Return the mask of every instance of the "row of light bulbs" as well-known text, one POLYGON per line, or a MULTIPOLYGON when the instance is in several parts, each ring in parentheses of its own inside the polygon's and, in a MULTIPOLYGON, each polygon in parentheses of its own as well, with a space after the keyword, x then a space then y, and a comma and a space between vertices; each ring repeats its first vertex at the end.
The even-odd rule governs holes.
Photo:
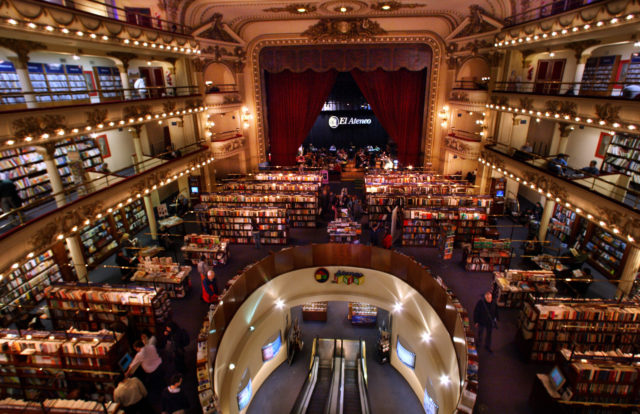
MULTIPOLYGON (((180 172, 175 174, 165 180, 161 180, 152 186, 143 190, 135 195, 108 208, 99 213, 95 216, 95 220, 99 220, 111 213, 115 210, 131 204, 135 200, 139 199, 153 191, 159 188, 167 185, 181 177, 189 175, 198 168, 204 167, 214 161, 214 157, 210 157, 205 160, 189 167, 180 172)), ((74 225, 68 233, 59 233, 55 238, 60 241, 66 238, 75 236, 81 228, 79 225, 74 225)), ((84 226, 91 224, 92 218, 86 218, 82 224, 84 226)), ((17 269, 20 266, 20 262, 16 262, 11 265, 11 270, 17 269)), ((26 258, 29 259, 33 258, 35 254, 33 251, 27 254, 26 258)), ((0 280, 3 280, 3 274, 0 274, 0 280)))
POLYGON ((565 28, 561 30, 549 30, 542 33, 531 36, 514 37, 509 40, 496 41, 493 46, 498 48, 511 46, 524 43, 529 43, 562 37, 581 32, 586 32, 593 28, 604 28, 605 26, 609 27, 628 22, 637 18, 637 16, 633 14, 628 14, 623 17, 614 17, 608 20, 600 20, 594 24, 586 24, 579 26, 575 26, 571 28, 565 28))
MULTIPOLYGON (((506 177, 514 179, 519 183, 530 188, 549 199, 554 199, 556 203, 562 204, 566 208, 575 211, 575 213, 587 218, 587 219, 596 223, 604 229, 612 232, 617 235, 620 235, 620 230, 616 227, 607 223, 602 220, 596 220, 592 214, 583 212, 582 209, 572 205, 568 202, 563 202, 562 198, 556 197, 554 198, 550 191, 545 193, 543 189, 536 186, 535 183, 530 183, 508 171, 499 167, 484 159, 479 156, 478 161, 502 174, 506 177)), ((628 242, 635 242, 635 240, 630 233, 626 235, 628 242)))
POLYGON ((44 30, 45 32, 52 33, 57 32, 77 38, 83 38, 86 36, 92 39, 97 40, 117 42, 129 46, 143 47, 187 54, 201 54, 201 50, 197 48, 192 48, 174 45, 173 47, 170 43, 172 42, 157 43, 142 41, 127 39, 129 38, 122 39, 115 37, 113 38, 106 35, 99 35, 95 33, 90 33, 78 30, 71 30, 65 27, 59 28, 49 25, 38 24, 31 22, 22 22, 13 18, 9 18, 5 21, 14 27, 22 24, 28 28, 34 30, 44 30))
POLYGON ((602 119, 598 120, 591 118, 577 116, 573 117, 567 114, 563 114, 555 112, 545 111, 546 112, 530 110, 502 105, 490 104, 486 104, 487 108, 500 111, 518 113, 525 115, 535 116, 539 118, 548 118, 553 120, 564 121, 591 126, 611 127, 617 129, 633 131, 639 128, 634 124, 623 124, 619 122, 614 122, 610 123, 602 119))
MULTIPOLYGON (((69 131, 62 129, 57 129, 54 135, 60 137, 69 137, 81 133, 88 133, 94 131, 102 130, 127 125, 133 125, 148 122, 154 120, 160 120, 157 122, 161 123, 160 118, 164 118, 202 112, 208 109, 208 106, 201 106, 199 107, 172 111, 168 113, 164 112, 163 113, 149 114, 135 118, 131 117, 127 119, 114 120, 96 125, 95 127, 90 126, 86 126, 83 128, 74 128, 69 131)), ((27 143, 33 143, 34 139, 47 140, 53 136, 47 132, 37 137, 28 136, 21 139, 27 143)), ((6 140, 3 144, 11 146, 19 142, 19 138, 6 140)))

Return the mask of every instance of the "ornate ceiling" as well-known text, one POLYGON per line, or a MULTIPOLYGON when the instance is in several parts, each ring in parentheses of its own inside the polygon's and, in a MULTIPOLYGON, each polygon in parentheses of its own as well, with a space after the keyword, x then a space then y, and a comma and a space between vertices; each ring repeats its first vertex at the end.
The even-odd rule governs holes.
POLYGON ((473 14, 472 7, 478 8, 486 15, 502 21, 509 14, 512 6, 510 0, 473 0, 472 2, 464 0, 366 0, 282 1, 247 0, 183 0, 180 9, 180 18, 181 22, 197 30, 206 27, 221 16, 222 22, 243 38, 243 28, 252 23, 281 26, 275 32, 282 31, 282 25, 289 21, 312 20, 338 18, 365 18, 376 19, 429 18, 444 22, 450 32, 454 31, 465 19, 473 14))

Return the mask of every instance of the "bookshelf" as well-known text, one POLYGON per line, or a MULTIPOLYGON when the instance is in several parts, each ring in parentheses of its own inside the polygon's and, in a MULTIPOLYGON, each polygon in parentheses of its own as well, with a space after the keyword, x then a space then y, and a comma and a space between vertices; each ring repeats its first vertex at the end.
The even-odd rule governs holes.
POLYGON ((83 252, 85 256, 85 261, 90 267, 94 267, 111 254, 119 246, 114 236, 112 228, 109 224, 109 217, 103 217, 84 227, 80 231, 79 237, 84 248, 83 252))
POLYGON ((38 402, 12 398, 0 399, 0 411, 6 414, 40 414, 44 413, 57 414, 66 414, 70 413, 81 414, 123 414, 125 413, 117 402, 105 402, 104 404, 94 401, 59 399, 45 399, 42 403, 42 405, 38 402))
POLYGON ((19 93, 22 91, 20 81, 14 65, 12 62, 4 60, 0 62, 0 93, 2 97, 1 101, 3 105, 12 105, 25 103, 25 99, 23 95, 15 96, 7 96, 5 95, 19 93))
POLYGON ((491 214, 498 215, 504 214, 504 210, 506 194, 506 178, 491 178, 490 193, 493 198, 493 202, 491 205, 491 214))
POLYGON ((245 180, 239 181, 224 182, 219 186, 221 191, 228 192, 244 192, 267 193, 317 193, 320 188, 320 184, 316 182, 296 181, 277 181, 271 182, 255 180, 245 180))
POLYGON ((610 173, 620 173, 630 176, 634 184, 640 184, 640 136, 623 133, 616 133, 613 137, 607 148, 605 158, 602 167, 602 171, 610 173))
POLYGON ((449 224, 444 224, 440 226, 439 233, 439 238, 438 242, 443 260, 448 260, 452 259, 455 239, 455 232, 453 226, 449 224))
POLYGON ((123 334, 110 331, 91 332, 72 329, 66 331, 0 330, 0 346, 3 351, 0 357, 0 395, 32 399, 37 399, 41 392, 55 393, 58 397, 65 398, 68 392, 79 386, 85 387, 90 384, 92 393, 96 398, 105 397, 109 399, 117 377, 120 372, 118 361, 129 350, 126 338, 123 334))
POLYGON ((619 276, 625 262, 628 249, 628 244, 624 241, 611 233, 590 222, 585 228, 581 229, 576 245, 588 254, 588 260, 591 265, 610 279, 617 279, 619 276))
POLYGON ((593 57, 587 59, 580 86, 579 95, 586 95, 609 96, 613 87, 612 80, 615 78, 620 59, 620 55, 613 55, 609 56, 593 57))
POLYGON ((472 243, 463 250, 463 261, 465 264, 465 271, 485 272, 492 271, 503 271, 509 267, 511 259, 511 243, 509 239, 497 240, 478 237, 474 237, 472 243))
POLYGON ((89 100, 89 95, 87 92, 88 89, 82 66, 78 65, 65 65, 65 69, 69 86, 69 90, 76 93, 71 95, 71 99, 76 100, 89 100), (82 91, 84 93, 77 93, 82 91))
POLYGON ((402 207, 405 202, 405 196, 393 194, 369 194, 367 197, 367 205, 369 222, 369 226, 372 227, 376 224, 384 225, 386 223, 391 221, 391 213, 396 205, 402 207))
POLYGON ((631 53, 631 57, 627 71, 624 79, 619 80, 628 83, 633 83, 637 84, 640 83, 640 53, 631 53))
POLYGON ((199 211, 198 216, 202 226, 207 229, 209 233, 218 235, 221 239, 230 243, 245 244, 253 243, 252 234, 252 219, 259 225, 261 244, 288 244, 288 229, 286 209, 281 208, 235 207, 219 207, 199 211))
POLYGON ((494 272, 493 286, 496 292, 496 302, 499 307, 521 307, 524 300, 528 294, 533 294, 538 297, 554 297, 557 292, 555 281, 555 275, 552 271, 542 270, 527 270, 512 269, 502 272, 494 272))
MULTIPOLYGON (((9 149, 0 151, 0 171, 6 174, 14 183, 22 200, 29 202, 49 195, 52 191, 43 158, 32 146, 16 149, 9 149)), ((68 187, 74 184, 71 172, 67 165, 69 160, 67 153, 78 150, 83 159, 91 161, 91 165, 97 165, 102 163, 102 158, 100 152, 93 139, 83 136, 78 138, 61 141, 56 144, 53 156, 64 186, 68 187)))
POLYGON ((292 172, 285 173, 273 171, 266 171, 254 175, 255 180, 259 181, 280 182, 300 182, 322 184, 322 174, 319 172, 300 172, 290 173, 292 172))
POLYGON ((113 220, 112 228, 117 232, 127 233, 131 235, 135 234, 144 228, 148 223, 143 201, 139 199, 119 209, 114 210, 112 214, 113 220))
POLYGON ((6 326, 23 313, 36 307, 38 303, 44 299, 44 290, 51 284, 65 280, 72 280, 76 278, 73 268, 68 265, 69 261, 65 246, 62 242, 58 242, 49 248, 37 254, 31 254, 3 271, 0 278, 0 316, 2 325, 6 326))
POLYGON ((552 233, 560 240, 565 243, 569 243, 573 238, 576 225, 576 219, 579 219, 575 212, 566 208, 558 203, 556 203, 552 218, 551 217, 550 229, 552 233))
POLYGON ((46 294, 47 303, 54 328, 59 329, 67 329, 71 327, 94 330, 107 329, 113 322, 122 322, 138 331, 146 328, 155 334, 159 325, 167 322, 170 311, 169 297, 163 289, 138 286, 116 286, 93 284, 83 284, 76 283, 53 285, 47 289, 46 294))
POLYGON ((525 301, 519 318, 518 343, 523 354, 535 361, 554 361, 560 348, 572 346, 581 351, 606 351, 618 349, 624 352, 631 352, 640 338, 640 305, 634 302, 620 302, 597 299, 539 298, 535 299, 529 296, 525 301))
POLYGON ((302 317, 304 321, 318 321, 327 322, 327 316, 328 302, 311 302, 303 305, 302 308, 302 317))
POLYGON ((41 94, 44 92, 49 92, 49 87, 46 78, 44 69, 44 65, 42 63, 28 62, 27 65, 27 70, 32 88, 34 92, 39 93, 35 97, 36 102, 51 102, 52 100, 51 95, 41 94))
POLYGON ((98 88, 100 91, 100 96, 101 100, 121 100, 123 97, 123 88, 120 73, 117 67, 105 67, 95 66, 93 69, 98 88), (113 92, 106 92, 109 90, 113 90, 113 92))
POLYGON ((220 240, 220 237, 216 235, 191 234, 184 236, 184 245, 181 249, 184 255, 185 259, 195 265, 200 261, 200 258, 204 256, 205 260, 209 266, 213 267, 227 264, 229 255, 227 243, 220 240))
POLYGON ((349 302, 348 318, 353 325, 375 325, 377 318, 377 308, 374 306, 369 304, 354 302, 349 302))
POLYGON ((341 243, 358 243, 361 235, 361 224, 359 223, 344 219, 338 219, 340 220, 331 221, 327 226, 327 230, 330 242, 341 243))
POLYGON ((170 298, 183 298, 189 290, 190 285, 189 280, 191 270, 191 266, 181 266, 173 261, 171 257, 144 257, 138 265, 138 269, 134 274, 131 279, 136 285, 153 287, 155 289, 162 289, 168 294, 170 298))
POLYGON ((203 414, 213 414, 220 411, 217 406, 217 401, 212 390, 209 372, 212 370, 208 346, 208 339, 210 332, 211 321, 213 320, 213 314, 215 309, 212 305, 208 312, 198 335, 197 342, 196 365, 196 369, 199 399, 203 414))
POLYGON ((484 234, 487 223, 487 219, 486 208, 482 207, 438 208, 408 208, 404 210, 402 245, 436 247, 438 240, 439 227, 446 224, 450 225, 456 235, 454 240, 463 242, 472 240, 472 238, 484 234))
POLYGON ((315 227, 318 211, 318 193, 262 193, 240 192, 222 192, 222 193, 201 194, 201 202, 208 205, 223 206, 230 206, 276 207, 286 209, 286 214, 289 221, 289 225, 293 227, 315 227))

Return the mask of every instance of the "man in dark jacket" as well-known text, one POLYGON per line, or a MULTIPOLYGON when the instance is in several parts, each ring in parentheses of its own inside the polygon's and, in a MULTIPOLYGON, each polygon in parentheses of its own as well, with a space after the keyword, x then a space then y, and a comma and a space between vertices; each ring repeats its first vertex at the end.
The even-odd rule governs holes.
MULTIPOLYGON (((19 195, 15 184, 10 180, 5 178, 0 181, 0 206, 5 214, 15 209, 20 207, 22 205, 22 201, 19 195)), ((22 221, 22 214, 19 210, 16 214, 19 219, 18 226, 22 221)))
POLYGON ((497 327, 497 309, 496 304, 493 302, 492 293, 487 291, 482 298, 476 304, 473 317, 475 326, 477 330, 477 345, 480 346, 482 342, 482 338, 485 330, 486 330, 485 347, 489 352, 492 352, 491 348, 492 330, 497 327))

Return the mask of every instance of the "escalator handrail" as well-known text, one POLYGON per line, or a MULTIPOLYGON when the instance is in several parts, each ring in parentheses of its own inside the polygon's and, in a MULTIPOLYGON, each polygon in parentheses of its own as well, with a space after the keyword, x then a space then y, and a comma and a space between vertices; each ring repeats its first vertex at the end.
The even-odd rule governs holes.
POLYGON ((360 395, 360 402, 361 406, 362 414, 370 414, 370 403, 369 399, 367 379, 365 374, 367 370, 366 367, 366 345, 364 341, 360 338, 359 342, 360 348, 359 356, 358 373, 358 383, 360 395))
POLYGON ((340 341, 341 345, 341 353, 343 348, 341 339, 335 339, 334 356, 332 360, 332 366, 331 383, 328 394, 327 398, 327 402, 325 406, 325 414, 336 414, 336 408, 333 400, 333 396, 335 391, 335 387, 343 385, 341 384, 342 372, 339 372, 340 376, 336 382, 335 374, 334 370, 336 362, 336 358, 342 361, 342 356, 337 354, 337 342, 340 341))
POLYGON ((312 394, 316 384, 319 367, 319 356, 317 356, 317 346, 319 342, 318 336, 316 336, 313 342, 312 349, 311 362, 308 374, 302 386, 295 403, 291 411, 291 414, 304 414, 306 411, 312 394))

